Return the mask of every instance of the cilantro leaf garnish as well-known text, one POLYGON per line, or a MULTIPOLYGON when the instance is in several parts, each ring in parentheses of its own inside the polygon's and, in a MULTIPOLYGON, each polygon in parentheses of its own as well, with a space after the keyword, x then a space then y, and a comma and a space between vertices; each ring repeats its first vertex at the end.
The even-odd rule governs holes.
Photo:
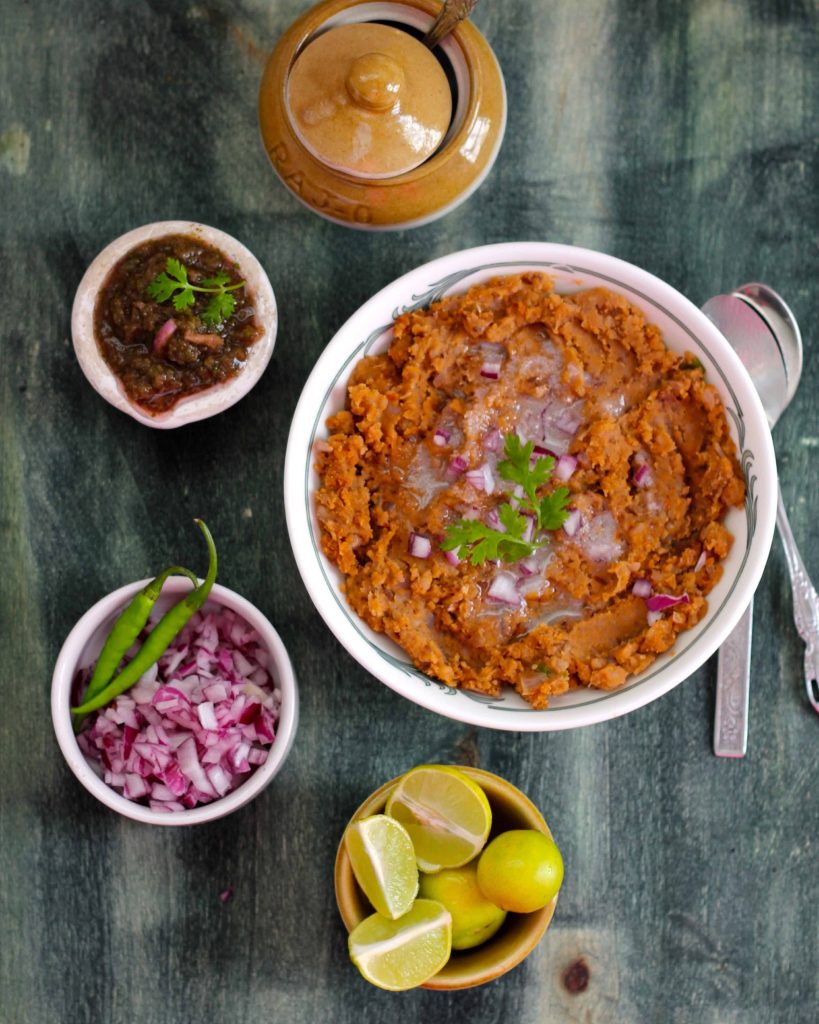
POLYGON ((186 267, 178 260, 173 257, 168 257, 165 270, 156 276, 149 284, 146 289, 149 296, 160 303, 171 298, 175 310, 180 312, 195 304, 195 291, 212 295, 202 314, 202 319, 208 326, 215 326, 234 313, 237 299, 231 293, 244 286, 244 281, 230 286, 230 276, 222 270, 212 277, 203 279, 201 285, 191 284, 186 267))
POLYGON ((466 550, 466 556, 473 565, 481 565, 484 561, 499 559, 506 562, 512 562, 531 554, 534 549, 533 544, 522 539, 527 526, 526 518, 518 513, 507 502, 498 507, 498 518, 506 528, 507 532, 500 531, 478 520, 461 519, 447 528, 445 538, 441 544, 443 550, 466 550))
POLYGON ((565 487, 561 487, 541 499, 539 507, 539 517, 541 529, 550 530, 556 530, 562 526, 568 516, 568 502, 570 491, 565 487))
POLYGON ((236 305, 236 299, 233 295, 226 291, 215 295, 211 298, 202 314, 202 319, 207 325, 212 326, 220 323, 231 316, 235 309, 236 305))
POLYGON ((509 563, 527 557, 545 544, 539 537, 542 531, 559 529, 567 518, 569 491, 567 487, 560 487, 542 497, 538 497, 538 490, 549 481, 555 462, 552 456, 533 457, 534 441, 523 443, 514 432, 505 437, 504 448, 505 460, 498 463, 498 472, 502 478, 519 486, 525 492, 519 497, 506 493, 507 500, 497 508, 497 518, 506 531, 499 530, 481 521, 461 519, 448 526, 441 546, 443 550, 453 550, 461 557, 467 557, 473 565, 481 565, 484 561, 499 559, 509 563), (523 539, 528 532, 531 540, 523 539))

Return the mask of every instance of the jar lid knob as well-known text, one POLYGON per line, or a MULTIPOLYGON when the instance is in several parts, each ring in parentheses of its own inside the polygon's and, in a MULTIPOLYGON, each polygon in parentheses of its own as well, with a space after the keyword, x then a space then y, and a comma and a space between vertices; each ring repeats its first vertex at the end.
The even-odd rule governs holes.
POLYGON ((405 80, 404 72, 398 62, 387 54, 376 52, 370 52, 357 57, 353 62, 346 80, 347 90, 355 103, 368 109, 382 111, 391 109, 398 99, 405 80))

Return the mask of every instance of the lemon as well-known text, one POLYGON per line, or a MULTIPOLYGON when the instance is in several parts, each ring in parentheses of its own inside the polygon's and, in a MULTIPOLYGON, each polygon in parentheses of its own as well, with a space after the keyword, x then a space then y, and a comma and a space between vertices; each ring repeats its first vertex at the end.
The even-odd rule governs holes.
POLYGON ((375 910, 387 918, 397 919, 409 911, 418 892, 419 880, 412 842, 405 828, 397 821, 381 813, 349 824, 345 836, 345 846, 357 881, 375 910))
POLYGON ((348 940, 350 957, 365 979, 378 987, 391 991, 400 991, 416 987, 426 982, 446 964, 451 952, 451 915, 439 902, 418 898, 407 913, 397 920, 391 920, 377 913, 363 920, 351 933, 348 940))
POLYGON ((559 849, 547 835, 535 830, 510 830, 499 835, 486 847, 477 864, 477 882, 485 897, 505 910, 520 913, 532 912, 546 906, 557 894, 563 881, 563 863, 559 849))
POLYGON ((477 884, 477 869, 474 863, 460 868, 443 870, 435 874, 422 874, 420 882, 420 897, 436 900, 449 910, 452 917, 452 949, 460 950, 472 948, 488 940, 498 931, 507 916, 506 912, 487 900, 477 884))
POLYGON ((422 765, 408 772, 400 781, 389 797, 386 808, 387 814, 404 825, 412 841, 419 870, 432 874, 444 868, 460 867, 472 860, 484 848, 491 826, 491 809, 484 791, 465 774, 450 766, 438 765, 422 765))

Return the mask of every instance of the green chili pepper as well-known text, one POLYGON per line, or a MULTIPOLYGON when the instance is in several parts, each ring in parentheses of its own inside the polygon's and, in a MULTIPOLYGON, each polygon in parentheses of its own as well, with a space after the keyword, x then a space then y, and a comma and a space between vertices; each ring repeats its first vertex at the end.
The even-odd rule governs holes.
POLYGON ((107 638, 98 658, 92 677, 84 693, 83 701, 87 702, 101 692, 112 679, 122 659, 144 628, 166 580, 172 575, 180 575, 188 577, 197 588, 199 581, 195 574, 183 567, 171 566, 154 579, 135 595, 119 616, 107 638))
POLYGON ((190 619, 204 604, 215 581, 217 569, 217 553, 211 534, 204 522, 196 518, 197 523, 204 534, 209 553, 209 567, 205 580, 168 611, 153 629, 135 656, 115 678, 99 693, 76 708, 71 709, 72 715, 84 715, 105 706, 136 683, 139 679, 165 652, 170 644, 190 619))

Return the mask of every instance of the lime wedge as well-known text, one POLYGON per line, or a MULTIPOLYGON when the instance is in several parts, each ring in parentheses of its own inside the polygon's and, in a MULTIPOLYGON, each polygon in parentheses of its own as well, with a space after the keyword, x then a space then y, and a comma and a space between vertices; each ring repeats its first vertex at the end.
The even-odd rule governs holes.
POLYGON ((443 906, 435 901, 421 899, 415 901, 408 913, 397 920, 390 920, 377 913, 363 920, 350 934, 348 944, 351 959, 366 980, 379 987, 391 991, 400 991, 416 987, 426 982, 446 964, 451 952, 451 916, 443 906))
POLYGON ((419 879, 412 842, 405 828, 397 821, 380 813, 352 823, 345 832, 345 845, 356 880, 376 911, 387 918, 397 919, 409 911, 418 891, 419 879))
POLYGON ((400 781, 388 799, 386 813, 404 825, 412 841, 419 870, 433 874, 443 868, 461 867, 479 854, 486 842, 491 826, 491 809, 483 790, 465 774, 450 766, 436 765, 422 765, 408 772, 400 781))

